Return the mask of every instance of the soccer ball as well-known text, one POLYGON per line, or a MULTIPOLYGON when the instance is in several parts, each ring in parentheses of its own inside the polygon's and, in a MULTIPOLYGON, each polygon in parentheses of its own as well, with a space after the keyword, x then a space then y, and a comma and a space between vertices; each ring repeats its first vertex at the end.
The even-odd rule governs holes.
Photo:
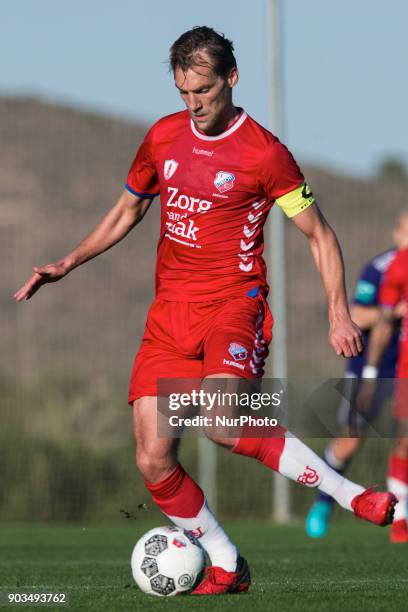
POLYGON ((198 541, 190 534, 181 528, 170 526, 165 526, 151 529, 135 544, 131 559, 131 564, 134 580, 142 591, 148 594, 160 596, 171 596, 191 590, 198 582, 205 564, 204 552, 198 541))

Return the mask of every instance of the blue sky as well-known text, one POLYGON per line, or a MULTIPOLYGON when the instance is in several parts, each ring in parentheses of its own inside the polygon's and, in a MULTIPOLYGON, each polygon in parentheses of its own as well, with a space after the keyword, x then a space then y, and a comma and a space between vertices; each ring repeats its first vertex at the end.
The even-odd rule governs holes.
MULTIPOLYGON (((54 0, 12 0, 0 0, 2 18, 0 26, 0 93, 32 94, 58 101, 152 122, 160 116, 182 108, 166 64, 169 46, 179 34, 193 26, 206 24, 226 33, 234 42, 241 76, 235 100, 260 122, 266 122, 266 60, 265 0, 208 0, 197 6, 186 0, 70 0, 69 4, 54 0)), ((405 0, 344 0, 340 3, 321 0, 282 0, 285 131, 283 137, 297 158, 358 175, 371 174, 382 156, 397 155, 408 165, 408 146, 406 114, 408 83, 406 76, 408 4, 405 0)))

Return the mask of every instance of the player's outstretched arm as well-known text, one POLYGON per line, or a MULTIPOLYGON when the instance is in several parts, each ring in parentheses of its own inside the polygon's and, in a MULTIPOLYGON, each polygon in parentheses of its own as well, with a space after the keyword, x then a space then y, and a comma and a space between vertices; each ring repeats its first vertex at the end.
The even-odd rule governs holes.
POLYGON ((329 342, 337 355, 347 357, 356 356, 363 348, 362 334, 360 329, 351 319, 348 306, 345 286, 344 265, 341 250, 336 235, 315 203, 305 210, 293 217, 292 220, 295 224, 308 238, 314 259, 322 280, 326 292, 328 304, 329 332, 329 342))
POLYGON ((132 194, 124 189, 118 201, 84 240, 70 253, 58 262, 34 268, 34 273, 27 281, 14 295, 16 301, 29 300, 44 284, 58 281, 75 268, 110 248, 125 237, 134 226, 142 220, 152 202, 152 198, 141 198, 132 194))

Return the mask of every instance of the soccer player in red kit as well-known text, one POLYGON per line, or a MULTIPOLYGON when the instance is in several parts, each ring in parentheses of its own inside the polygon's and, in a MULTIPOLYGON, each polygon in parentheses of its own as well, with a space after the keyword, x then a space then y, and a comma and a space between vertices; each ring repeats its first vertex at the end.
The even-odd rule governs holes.
MULTIPOLYGON (((395 519, 391 527, 391 541, 398 543, 408 543, 408 388, 408 316, 406 313, 403 319, 399 345, 398 363, 396 374, 397 379, 394 396, 393 414, 396 424, 396 440, 389 464, 388 477, 389 489, 395 493, 399 501, 396 511, 395 519)), ((380 316, 372 331, 367 349, 367 363, 363 372, 366 379, 357 399, 363 412, 367 409, 376 390, 379 364, 393 332, 394 321, 397 316, 396 306, 401 303, 408 303, 408 247, 397 252, 386 273, 380 291, 380 303, 381 307, 380 316)), ((399 219, 399 230, 402 234, 408 230, 408 212, 404 212, 399 219)))
MULTIPOLYGON (((210 557, 211 566, 193 594, 202 595, 246 591, 250 584, 249 568, 207 505, 203 491, 178 462, 177 440, 157 436, 157 379, 162 378, 200 378, 204 385, 210 378, 251 379, 261 378, 271 336, 272 320, 266 300, 268 289, 263 258, 263 224, 272 205, 276 202, 308 238, 328 297, 329 341, 338 356, 352 357, 361 350, 361 332, 350 318, 344 286, 344 274, 341 253, 334 233, 317 207, 302 174, 290 153, 275 137, 232 102, 232 91, 239 78, 231 41, 207 27, 197 27, 183 34, 171 47, 170 62, 176 84, 187 110, 160 119, 149 131, 129 171, 126 187, 115 207, 74 251, 58 263, 34 269, 34 274, 16 295, 17 300, 28 299, 43 283, 58 280, 69 271, 107 249, 124 237, 142 218, 155 196, 161 195, 161 230, 157 254, 156 297, 148 313, 145 333, 133 367, 128 401, 133 405, 137 465, 156 505, 177 525, 195 534, 210 557)), ((372 492, 343 478, 299 440, 278 426, 272 438, 265 432, 254 439, 246 429, 238 438, 221 437, 215 430, 207 433, 215 442, 238 454, 254 457, 268 467, 306 485, 318 487, 335 498, 339 504, 365 519, 381 525, 391 522, 396 499, 391 493, 372 492)))

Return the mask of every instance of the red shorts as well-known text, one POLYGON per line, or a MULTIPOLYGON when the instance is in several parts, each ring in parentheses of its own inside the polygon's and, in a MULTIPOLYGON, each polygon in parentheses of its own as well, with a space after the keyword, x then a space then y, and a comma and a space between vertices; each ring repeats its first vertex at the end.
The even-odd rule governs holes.
POLYGON ((233 374, 245 378, 262 378, 265 359, 268 353, 268 346, 272 338, 273 319, 265 298, 260 294, 255 297, 246 296, 208 302, 178 302, 156 299, 150 308, 140 349, 136 356, 131 376, 128 401, 131 405, 136 399, 145 396, 157 396, 157 378, 190 378, 201 379, 210 374, 233 374))

